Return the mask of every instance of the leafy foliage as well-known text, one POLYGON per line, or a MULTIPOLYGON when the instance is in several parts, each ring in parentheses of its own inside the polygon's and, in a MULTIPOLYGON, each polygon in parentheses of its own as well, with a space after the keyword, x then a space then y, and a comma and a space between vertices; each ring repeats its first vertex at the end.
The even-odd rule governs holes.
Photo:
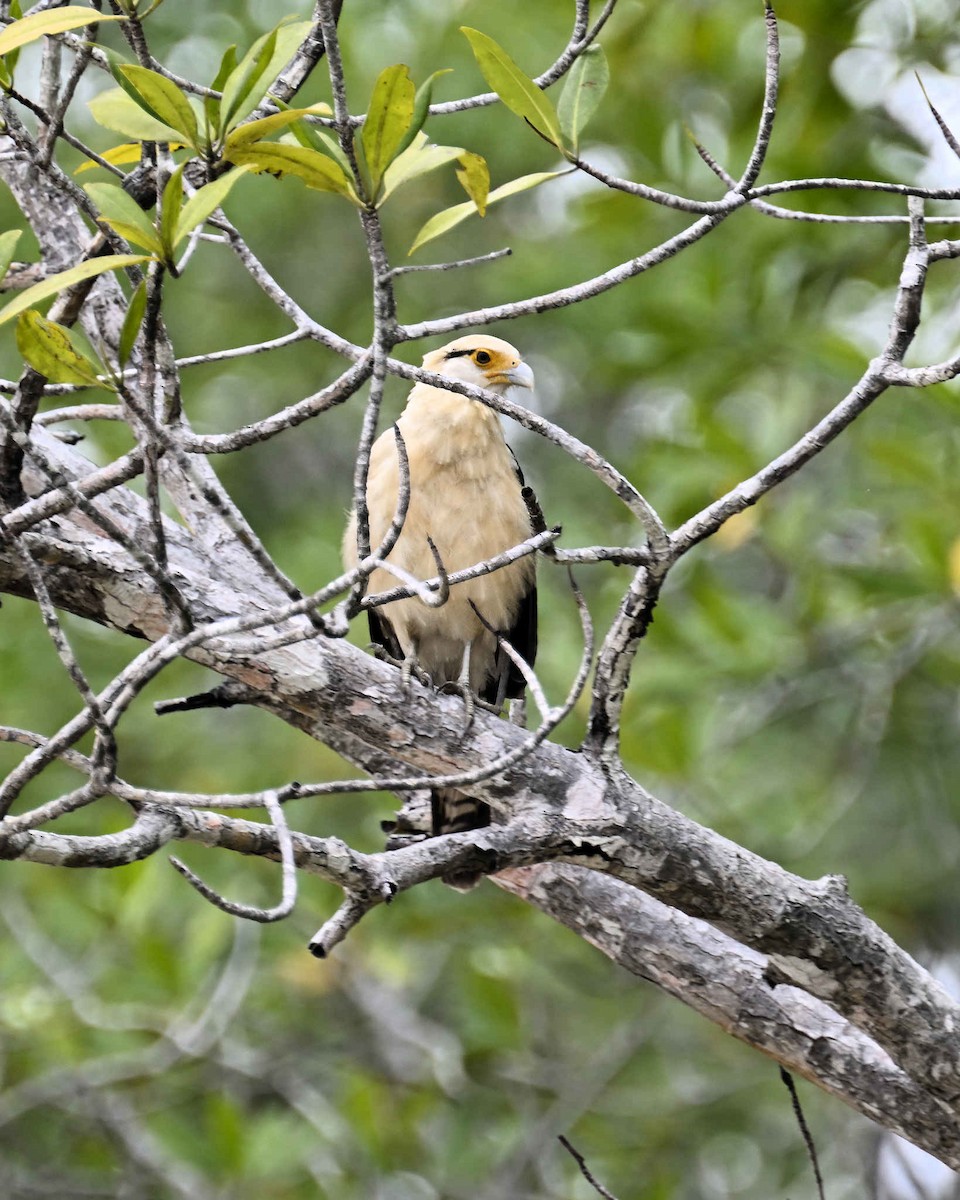
MULTIPOLYGON (((433 885, 374 915, 336 959, 318 966, 301 949, 331 897, 315 884, 292 923, 231 949, 231 921, 197 902, 163 861, 151 861, 93 877, 5 867, 2 910, 22 936, 5 947, 0 1014, 6 1087, 25 1104, 31 1078, 71 1085, 0 1123, 0 1154, 12 1169, 43 1167, 77 1187, 128 1185, 173 1195, 76 1103, 71 1071, 121 1053, 147 1064, 119 1092, 169 1156, 190 1165, 211 1195, 357 1198, 589 1194, 551 1138, 568 1131, 599 1177, 619 1195, 782 1197, 807 1186, 803 1150, 771 1065, 613 968, 586 945, 488 886, 462 900, 433 885), (190 1035, 226 961, 240 1007, 226 1033, 200 1045, 190 1035), (74 994, 36 967, 37 947, 73 970, 74 994)), ((513 258, 482 270, 405 279, 401 299, 411 315, 547 292, 641 249, 677 227, 674 213, 643 209, 557 168, 557 151, 617 159, 634 179, 721 193, 682 134, 685 122, 731 165, 749 149, 759 107, 754 5, 618 10, 602 39, 615 82, 599 106, 603 55, 581 57, 555 106, 519 69, 565 43, 567 13, 555 4, 467 5, 422 22, 422 5, 400 4, 392 18, 403 48, 364 35, 384 7, 366 0, 344 9, 344 47, 359 106, 387 71, 420 83, 407 121, 388 101, 366 162, 371 193, 361 195, 322 119, 332 98, 317 84, 307 105, 246 123, 304 30, 296 21, 261 34, 242 5, 215 6, 248 50, 239 55, 190 33, 221 98, 195 103, 166 78, 127 63, 119 86, 97 93, 84 136, 114 164, 133 166, 144 141, 170 142, 180 163, 210 154, 221 173, 185 200, 171 185, 166 231, 113 182, 86 187, 107 225, 146 253, 99 258, 16 295, 0 320, 20 319, 0 350, 14 379, 21 354, 53 379, 91 384, 103 368, 33 307, 94 273, 165 260, 247 174, 230 201, 265 258, 315 314, 365 338, 367 270, 355 209, 377 200, 395 259, 445 233, 444 258, 513 246, 513 258), (474 30, 488 81, 509 107, 426 119, 441 62, 464 93, 474 69, 458 21, 493 30, 509 51, 474 30), (482 201, 480 154, 501 183, 482 201), (105 145, 108 130, 135 141, 136 149, 105 145), (452 163, 475 190, 462 202, 452 163)), ((957 951, 958 584, 956 384, 880 406, 817 463, 698 551, 660 603, 623 720, 626 765, 678 807, 807 876, 845 871, 857 900, 916 952, 953 970, 957 951)), ((805 228, 744 215, 690 255, 585 306, 494 330, 521 344, 536 367, 544 408, 624 468, 676 523, 781 449, 844 391, 882 336, 875 299, 888 301, 902 230, 805 228)), ((780 176, 881 174, 918 147, 891 107, 859 105, 827 61, 855 41, 856 10, 816 0, 790 11, 789 90, 769 168, 780 176)), ((309 583, 334 573, 360 415, 350 405, 221 467, 233 493, 290 574, 309 583)), ((273 783, 278 762, 291 778, 336 777, 343 764, 259 712, 202 713, 156 721, 151 701, 206 686, 201 669, 180 663, 135 707, 122 749, 124 772, 189 788, 251 789, 273 783)), ((259 340, 278 331, 274 309, 216 248, 201 244, 164 315, 180 355, 259 340)), ((191 369, 183 403, 200 428, 231 428, 317 389, 317 347, 296 345, 269 355, 191 369)), ((58 689, 61 673, 32 605, 4 597, 0 657, 5 722, 51 731, 73 711, 58 689)), ((615 540, 623 530, 616 504, 549 447, 518 430, 512 438, 548 514, 572 545, 615 540)), ((834 1194, 860 1195, 865 1124, 803 1094, 834 1194)), ((389 798, 295 804, 305 825, 375 847, 389 798)), ((559 691, 578 650, 559 581, 543 567, 544 684, 559 691)), ((930 10, 890 53, 894 69, 928 53, 942 69, 957 58, 957 28, 930 10)), ((190 861, 227 894, 271 898, 277 882, 269 866, 219 862, 195 850, 190 861)), ((69 623, 83 665, 104 680, 126 659, 119 636, 69 623)), ((608 620, 622 590, 622 567, 579 573, 598 624, 608 620)), ((953 284, 937 280, 927 345, 947 355, 953 346, 953 284)), ((146 26, 159 62, 182 45, 182 13, 164 5, 146 26)), ((126 447, 113 422, 81 428, 93 458, 126 447)), ((134 289, 121 343, 123 366, 142 323, 147 291, 134 289)), ((36 802, 73 783, 64 772, 34 786, 36 802)), ((562 734, 575 742, 586 714, 579 711, 562 734)), ((12 766, 21 751, 0 744, 0 764, 12 766)), ((385 408, 395 416, 403 389, 391 387, 385 408)), ((22 222, 5 199, 5 227, 22 222)))

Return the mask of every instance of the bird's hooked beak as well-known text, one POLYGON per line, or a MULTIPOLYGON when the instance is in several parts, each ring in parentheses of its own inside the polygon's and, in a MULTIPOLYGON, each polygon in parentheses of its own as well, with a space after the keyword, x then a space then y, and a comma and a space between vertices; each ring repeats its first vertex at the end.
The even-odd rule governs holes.
POLYGON ((534 375, 532 370, 529 365, 521 361, 518 365, 504 372, 504 376, 510 386, 533 389, 534 385, 534 375))

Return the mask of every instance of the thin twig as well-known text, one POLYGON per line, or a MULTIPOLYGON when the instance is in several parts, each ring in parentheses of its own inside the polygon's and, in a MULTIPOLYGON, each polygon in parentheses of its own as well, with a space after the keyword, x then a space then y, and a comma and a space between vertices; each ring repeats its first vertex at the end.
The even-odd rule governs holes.
POLYGON ((685 522, 670 535, 670 559, 675 560, 712 533, 733 515, 756 503, 758 499, 791 476, 826 447, 892 384, 901 382, 904 374, 902 361, 916 330, 926 272, 926 251, 922 233, 923 213, 921 201, 910 199, 911 237, 903 267, 888 340, 881 354, 869 364, 860 379, 842 400, 820 421, 787 450, 722 497, 685 522))
POLYGON ((394 278, 410 273, 446 271, 483 264, 511 255, 513 251, 508 247, 482 255, 464 259, 446 262, 420 265, 403 265, 392 268, 389 272, 389 277, 394 278))
POLYGON ((803 1113, 798 1093, 792 1075, 780 1064, 779 1071, 780 1077, 790 1095, 792 1108, 804 1141, 814 1174, 819 1200, 825 1200, 824 1186, 817 1155, 815 1144, 803 1113))
POLYGON ((736 186, 736 191, 745 192, 751 189, 762 168, 770 142, 777 111, 780 57, 779 36, 776 16, 770 0, 765 0, 766 50, 764 99, 756 139, 748 161, 736 186))
POLYGON ((558 1135, 558 1140, 576 1162, 581 1173, 586 1180, 604 1200, 617 1200, 616 1196, 603 1186, 590 1171, 582 1155, 578 1152, 564 1135, 558 1135))
POLYGON ((666 546, 666 529, 658 514, 632 483, 595 450, 547 419, 505 397, 449 376, 443 375, 392 359, 387 363, 392 373, 411 380, 458 393, 480 401, 497 412, 514 420, 523 427, 539 434, 559 447, 595 474, 628 508, 641 523, 649 540, 652 553, 656 554, 666 546))
MULTIPOLYGON (((617 0, 608 0, 593 26, 584 32, 587 23, 589 5, 586 0, 577 0, 573 31, 567 45, 552 65, 532 81, 540 88, 545 89, 563 77, 574 63, 590 46, 603 28, 615 7, 617 0)), ((490 92, 452 101, 439 103, 430 106, 430 116, 443 116, 497 103, 500 98, 496 93, 490 92)))
POLYGON ((297 878, 291 834, 276 791, 266 793, 264 804, 276 832, 282 866, 282 895, 279 903, 269 909, 228 900, 208 885, 178 858, 172 856, 169 861, 205 899, 223 911, 241 918, 261 923, 271 923, 286 918, 292 911, 296 902, 297 888, 297 878))
POLYGON ((40 143, 39 167, 44 170, 49 165, 56 147, 56 141, 62 132, 66 112, 73 99, 77 87, 90 62, 99 27, 98 23, 93 23, 83 28, 83 45, 76 57, 69 76, 51 114, 50 122, 46 127, 40 143))

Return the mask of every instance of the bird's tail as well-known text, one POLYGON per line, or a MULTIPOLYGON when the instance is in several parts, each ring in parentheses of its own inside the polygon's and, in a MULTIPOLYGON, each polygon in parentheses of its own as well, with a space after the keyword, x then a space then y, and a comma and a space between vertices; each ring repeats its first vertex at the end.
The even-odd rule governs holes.
MULTIPOLYGON (((462 832, 487 826, 490 822, 490 810, 486 803, 455 789, 445 788, 431 791, 432 831, 434 836, 462 832)), ((449 872, 441 877, 443 882, 456 890, 466 892, 475 887, 483 876, 482 872, 465 868, 449 872)))

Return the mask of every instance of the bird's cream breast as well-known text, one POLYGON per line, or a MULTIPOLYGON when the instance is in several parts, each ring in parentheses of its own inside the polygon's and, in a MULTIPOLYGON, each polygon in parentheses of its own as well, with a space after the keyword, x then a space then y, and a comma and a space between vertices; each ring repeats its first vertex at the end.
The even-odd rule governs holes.
MULTIPOLYGON (((523 541, 530 533, 530 521, 496 415, 482 405, 435 389, 417 388, 399 422, 409 459, 411 495, 402 533, 388 559, 421 580, 437 574, 427 537, 432 539, 449 574, 484 561, 523 541)), ((453 587, 446 605, 432 610, 416 598, 392 603, 385 611, 403 643, 429 636, 464 643, 482 636, 483 628, 471 606, 471 600, 494 628, 508 629, 534 576, 532 559, 527 558, 498 571, 453 587)), ((383 539, 397 504, 399 473, 394 432, 388 431, 378 439, 372 451, 368 485, 371 542, 374 547, 383 539)), ((379 569, 370 577, 369 592, 384 591, 399 582, 387 572, 379 569)), ((345 537, 344 556, 348 565, 356 564, 355 521, 351 521, 345 537)))

